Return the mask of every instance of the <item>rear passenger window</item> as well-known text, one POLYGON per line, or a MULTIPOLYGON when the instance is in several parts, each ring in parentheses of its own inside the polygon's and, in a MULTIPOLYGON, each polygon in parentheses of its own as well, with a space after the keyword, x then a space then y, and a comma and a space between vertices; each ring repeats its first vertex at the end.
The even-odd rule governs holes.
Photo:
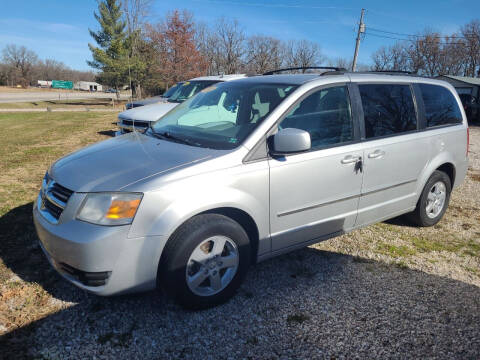
POLYGON ((347 88, 343 86, 331 87, 317 91, 310 95, 295 106, 280 124, 278 128, 295 128, 304 130, 310 133, 312 149, 316 149, 343 143, 348 142, 353 140, 353 124, 350 105, 347 88))
POLYGON ((431 127, 452 124, 457 124, 462 122, 462 116, 456 99, 448 89, 441 86, 425 84, 419 84, 425 108, 427 127, 431 127))
POLYGON ((399 134, 418 129, 415 109, 410 87, 409 85, 375 84, 365 84, 359 86, 360 93, 363 107, 365 123, 366 138, 372 138, 399 134))

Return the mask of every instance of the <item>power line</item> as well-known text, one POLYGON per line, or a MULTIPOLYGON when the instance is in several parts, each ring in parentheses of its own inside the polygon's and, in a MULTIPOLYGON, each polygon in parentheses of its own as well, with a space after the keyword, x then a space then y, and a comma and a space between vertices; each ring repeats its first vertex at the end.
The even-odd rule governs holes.
POLYGON ((299 5, 291 4, 273 3, 269 4, 263 3, 255 3, 232 1, 205 0, 192 0, 198 2, 218 4, 234 5, 243 6, 263 7, 270 8, 287 8, 310 9, 323 9, 346 10, 350 10, 355 11, 355 8, 342 7, 332 6, 317 6, 299 5))
MULTIPOLYGON (((397 35, 402 36, 406 36, 420 38, 428 37, 431 38, 446 38, 449 36, 433 35, 426 35, 410 34, 394 32, 378 29, 369 27, 368 30, 371 31, 389 34, 397 35)), ((470 38, 463 36, 457 35, 450 37, 453 38, 469 40, 473 39, 477 37, 477 35, 472 33, 470 37, 470 38)))
MULTIPOLYGON (((371 29, 364 34, 368 35, 381 38, 393 39, 394 40, 412 42, 416 42, 421 39, 402 38, 384 35, 377 34, 375 33, 371 33, 369 32, 371 29)), ((437 42, 438 44, 445 45, 465 45, 465 43, 463 42, 437 42)), ((422 40, 426 40, 428 39, 424 39, 422 40)))

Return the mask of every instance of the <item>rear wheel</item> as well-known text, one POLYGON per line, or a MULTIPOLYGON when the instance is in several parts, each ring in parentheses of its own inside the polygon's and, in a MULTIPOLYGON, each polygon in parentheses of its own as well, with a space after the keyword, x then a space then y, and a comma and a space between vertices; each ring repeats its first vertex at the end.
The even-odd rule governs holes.
POLYGON ((423 227, 432 226, 439 222, 443 216, 449 204, 451 189, 451 182, 449 176, 443 172, 436 170, 431 176, 424 187, 416 208, 408 217, 416 224, 423 227))
POLYGON ((250 263, 250 248, 248 235, 240 225, 230 218, 217 214, 203 214, 194 217, 181 226, 170 238, 164 250, 159 270, 159 277, 162 286, 168 295, 172 297, 185 307, 193 309, 207 308, 224 302, 234 295, 245 276, 250 263))

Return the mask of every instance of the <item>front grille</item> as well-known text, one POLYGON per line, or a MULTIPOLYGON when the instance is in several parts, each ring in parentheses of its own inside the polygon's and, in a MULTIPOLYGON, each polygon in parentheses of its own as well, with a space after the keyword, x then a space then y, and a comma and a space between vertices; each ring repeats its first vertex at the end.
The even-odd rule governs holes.
POLYGON ((40 194, 41 198, 41 201, 39 201, 39 209, 47 219, 50 219, 50 221, 56 223, 59 219, 67 203, 73 192, 57 183, 47 176, 46 176, 44 180, 42 185, 42 189, 40 194))
POLYGON ((54 204, 54 203, 47 199, 45 199, 43 203, 45 210, 47 210, 54 218, 58 220, 63 210, 62 208, 54 204))
POLYGON ((83 284, 89 286, 95 287, 105 285, 107 281, 111 274, 111 272, 85 272, 77 269, 69 265, 64 263, 60 263, 60 268, 66 273, 71 276, 75 278, 83 284))
POLYGON ((66 203, 69 199, 73 192, 57 183, 54 183, 51 190, 52 195, 59 199, 63 202, 66 203))
POLYGON ((148 122, 141 121, 127 120, 123 120, 123 124, 129 126, 141 127, 144 128, 149 126, 148 122))

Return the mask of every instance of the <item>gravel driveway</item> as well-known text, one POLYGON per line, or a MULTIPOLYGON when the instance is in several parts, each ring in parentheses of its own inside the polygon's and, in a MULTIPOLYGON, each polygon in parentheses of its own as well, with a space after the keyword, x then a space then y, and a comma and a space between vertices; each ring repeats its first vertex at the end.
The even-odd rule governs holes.
POLYGON ((425 230, 397 225, 381 224, 256 265, 250 272, 240 292, 228 304, 200 312, 188 312, 169 302, 157 292, 110 298, 101 298, 86 293, 69 284, 52 271, 40 276, 39 285, 52 295, 51 300, 61 308, 58 312, 5 335, 0 340, 0 358, 30 357, 52 359, 104 358, 109 359, 164 359, 175 358, 198 359, 235 359, 392 358, 449 358, 480 359, 480 292, 478 272, 459 271, 464 261, 478 268, 478 257, 467 255, 456 258, 442 257, 442 249, 428 253, 429 259, 444 259, 429 262, 423 258, 427 253, 412 255, 406 263, 400 263, 393 257, 374 251, 365 244, 355 247, 355 242, 374 233, 371 239, 395 233, 433 235, 439 237, 451 230, 460 237, 473 236, 474 245, 479 244, 480 176, 480 128, 472 128, 471 167, 467 181, 452 197, 452 208, 442 222, 444 230, 436 228, 425 230), (461 219, 456 216, 464 211, 469 215, 461 219), (467 230, 463 225, 470 219, 472 224, 467 230))

